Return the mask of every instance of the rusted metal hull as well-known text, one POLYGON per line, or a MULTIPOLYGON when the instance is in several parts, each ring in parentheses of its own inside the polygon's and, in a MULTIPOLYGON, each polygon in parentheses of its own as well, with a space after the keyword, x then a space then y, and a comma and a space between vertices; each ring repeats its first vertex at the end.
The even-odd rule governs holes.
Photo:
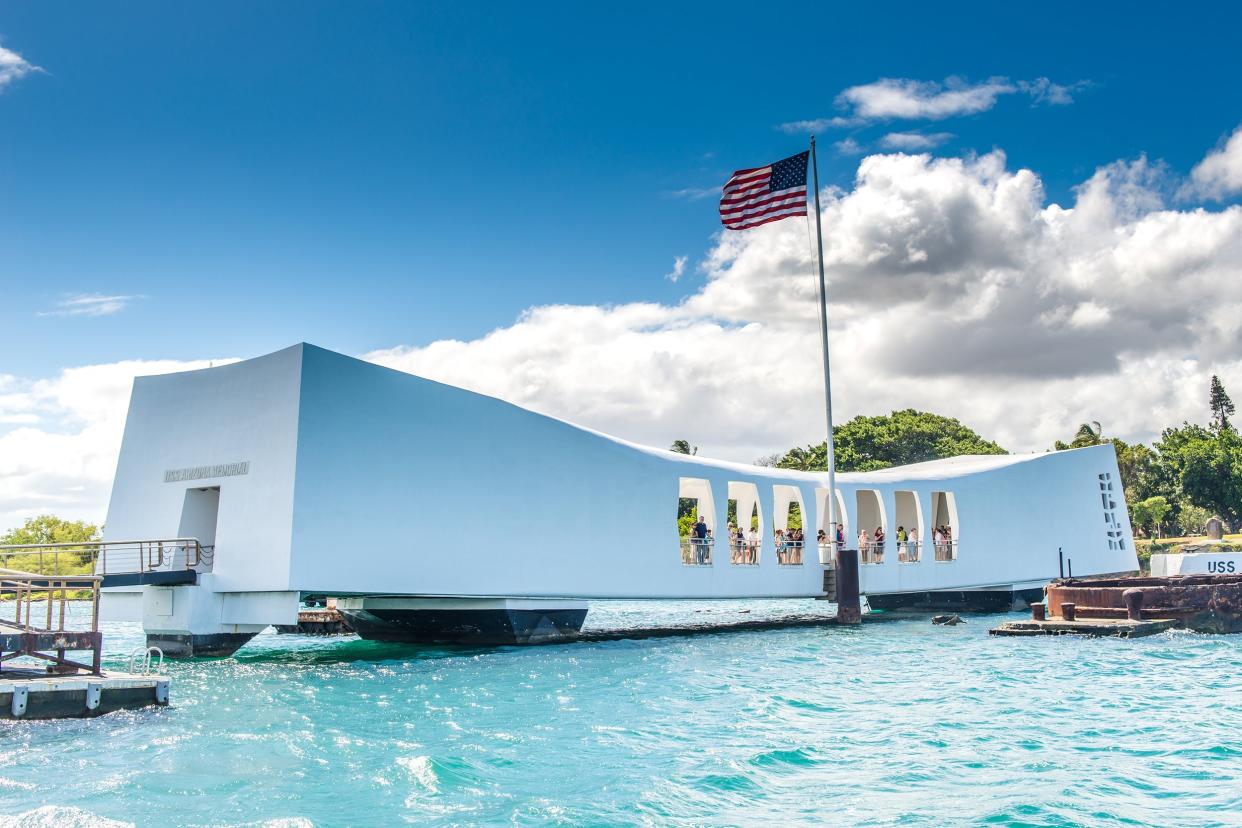
POLYGON ((275 625, 276 632, 283 634, 296 634, 325 636, 332 635, 346 635, 354 633, 354 629, 344 617, 334 608, 327 609, 301 610, 298 615, 298 623, 294 625, 275 625))
POLYGON ((1127 618, 1126 590, 1136 590, 1142 593, 1141 614, 1142 619, 1175 619, 1180 626, 1199 632, 1212 633, 1242 633, 1242 575, 1191 575, 1182 576, 1060 580, 1052 582, 1045 589, 1048 616, 1060 616, 1062 604, 1074 604, 1077 618, 1127 618))

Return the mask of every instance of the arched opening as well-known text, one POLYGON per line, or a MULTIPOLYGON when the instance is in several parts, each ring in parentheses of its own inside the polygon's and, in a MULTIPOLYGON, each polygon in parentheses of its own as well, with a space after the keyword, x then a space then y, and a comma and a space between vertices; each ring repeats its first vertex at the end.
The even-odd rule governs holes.
POLYGON ((804 558, 805 532, 811 528, 807 523, 801 492, 798 487, 787 485, 775 485, 773 489, 774 501, 774 535, 777 565, 802 565, 804 558))
POLYGON ((815 492, 818 521, 816 539, 820 554, 820 562, 826 564, 833 564, 835 550, 846 548, 846 541, 849 536, 849 523, 843 495, 840 489, 835 490, 835 515, 828 515, 828 489, 818 488, 815 492), (832 527, 832 518, 835 518, 836 528, 832 527))
POLYGON ((921 544, 921 533, 923 529, 921 510, 917 495, 910 491, 895 491, 895 524, 894 537, 899 563, 915 563, 920 560, 921 544))
POLYGON ((959 535, 959 531, 955 498, 953 492, 932 492, 932 514, 929 529, 935 553, 935 561, 944 562, 956 560, 959 535))
POLYGON ((711 565, 716 518, 710 484, 708 480, 696 478, 680 478, 679 485, 677 523, 683 565, 700 566, 711 565))
POLYGON ((858 539, 861 562, 865 564, 882 564, 887 541, 888 526, 881 496, 879 491, 861 489, 856 491, 856 510, 859 534, 858 539))
POLYGON ((755 566, 759 564, 764 529, 762 509, 760 508, 758 488, 754 483, 730 481, 728 485, 731 560, 734 565, 755 566))

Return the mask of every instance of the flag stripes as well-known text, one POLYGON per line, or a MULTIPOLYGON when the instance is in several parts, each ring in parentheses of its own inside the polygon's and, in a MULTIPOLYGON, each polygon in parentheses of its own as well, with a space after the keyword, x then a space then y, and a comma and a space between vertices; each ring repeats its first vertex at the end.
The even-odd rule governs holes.
POLYGON ((806 176, 809 152, 803 152, 764 167, 735 171, 724 187, 719 209, 722 223, 727 229, 740 230, 750 228, 788 217, 807 214, 807 193, 806 176))

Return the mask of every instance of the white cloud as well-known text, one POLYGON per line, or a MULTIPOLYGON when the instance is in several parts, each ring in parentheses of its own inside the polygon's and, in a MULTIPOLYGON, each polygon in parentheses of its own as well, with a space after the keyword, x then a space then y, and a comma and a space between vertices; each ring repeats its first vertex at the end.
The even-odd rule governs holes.
POLYGON ((1062 85, 1043 77, 1030 81, 1014 81, 1004 77, 993 77, 985 81, 973 83, 958 77, 951 77, 942 82, 900 78, 882 78, 873 82, 847 88, 836 97, 836 104, 847 114, 833 117, 794 121, 781 124, 777 128, 787 132, 819 132, 829 128, 858 126, 869 122, 895 119, 916 120, 939 120, 955 116, 974 114, 992 109, 1000 96, 1018 94, 1028 95, 1035 104, 1063 105, 1073 102, 1072 92, 1087 86, 1087 82, 1062 85))
MULTIPOLYGON (((1077 187, 1070 204, 1048 204, 1037 173, 1009 167, 1003 152, 948 159, 898 153, 862 158, 852 187, 822 191, 837 419, 913 407, 951 415, 1012 450, 1039 450, 1071 435, 1079 422, 1101 420, 1108 434, 1147 441, 1181 420, 1206 421, 1208 379, 1215 373, 1238 394, 1242 375, 1242 207, 1178 210, 1165 203, 1162 166, 1142 158, 1105 165, 1077 187)), ((716 237, 703 259, 704 285, 681 303, 532 307, 515 322, 477 339, 392 347, 364 355, 373 361, 462 386, 633 440, 659 446, 683 437, 702 447, 700 454, 744 461, 822 438, 815 281, 806 221, 794 220, 716 237)), ((0 438, 0 526, 40 509, 101 518, 117 450, 129 376, 157 365, 132 363, 70 370, 38 382, 0 375, 0 417, 18 418, 0 438)))
POLYGON ((1035 103, 1045 103, 1051 105, 1067 105, 1073 102, 1073 93, 1089 86, 1089 82, 1081 81, 1067 85, 1058 84, 1045 77, 1041 77, 1031 81, 1018 81, 1017 86, 1020 91, 1030 96, 1035 103))
POLYGON ((817 133, 832 128, 841 128, 859 125, 863 121, 858 118, 836 116, 838 117, 823 118, 795 121, 779 124, 777 128, 788 133, 817 133))
POLYGON ((688 260, 688 256, 677 256, 674 260, 673 268, 669 273, 665 274, 666 278, 674 283, 678 281, 684 274, 686 266, 688 260))
POLYGON ((927 134, 916 132, 896 132, 887 134, 880 139, 881 146, 887 149, 891 149, 907 151, 915 151, 934 148, 950 140, 955 136, 951 133, 942 132, 927 134))
POLYGON ((695 201, 720 196, 722 189, 721 185, 712 187, 689 187, 665 192, 666 197, 695 201))
POLYGON ((121 312, 134 300, 141 297, 130 295, 76 294, 67 296, 60 301, 53 310, 40 312, 39 316, 87 316, 92 317, 112 315, 121 312))
POLYGON ((1219 200, 1242 191, 1242 125, 1240 125, 1221 146, 1209 152, 1202 161, 1191 170, 1191 180, 1183 192, 1187 195, 1197 194, 1205 197, 1219 200))
POLYGON ((970 114, 992 109, 998 96, 1015 92, 1016 86, 1006 78, 993 78, 981 83, 972 84, 958 78, 949 78, 943 83, 905 79, 883 78, 872 83, 851 87, 843 91, 837 98, 839 104, 851 106, 857 117, 867 120, 896 118, 909 119, 941 119, 955 115, 970 114))
POLYGON ((839 155, 846 156, 850 156, 861 155, 865 153, 866 149, 852 137, 848 137, 844 139, 836 142, 833 145, 839 155))
POLYGON ((103 520, 121 439, 133 377, 207 367, 208 361, 128 361, 66 369, 53 377, 35 380, 0 376, 0 532, 19 524, 27 517, 46 512, 98 522, 103 520))
POLYGON ((30 63, 17 53, 0 45, 0 91, 21 78, 31 73, 44 71, 39 67, 30 63))
MULTIPOLYGON (((838 417, 910 406, 951 414, 1015 451, 1045 449, 1086 419, 1104 420, 1111 435, 1150 440, 1166 425, 1205 417, 1207 378, 1218 372, 1227 384, 1242 385, 1242 352, 1237 344, 1242 310, 1242 285, 1229 275, 1242 268, 1242 207, 1216 212, 1169 210, 1156 187, 1159 168, 1143 159, 1103 167, 1078 188, 1073 205, 1045 205, 1041 180, 1031 170, 1009 170, 1002 152, 971 159, 876 154, 862 160, 853 189, 823 193, 838 417)), ((633 304, 609 308, 558 306, 532 308, 515 324, 478 339, 398 347, 366 355, 377 362, 469 387, 642 442, 661 445, 678 436, 693 438, 706 454, 745 460, 821 436, 816 376, 815 285, 805 222, 786 221, 745 233, 722 234, 706 259, 705 287, 679 305, 633 304)))

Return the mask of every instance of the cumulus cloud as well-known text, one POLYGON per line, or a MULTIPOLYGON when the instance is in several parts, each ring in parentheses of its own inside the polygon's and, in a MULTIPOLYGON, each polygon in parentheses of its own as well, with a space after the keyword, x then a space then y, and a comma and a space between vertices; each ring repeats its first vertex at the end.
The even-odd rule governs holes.
POLYGON ((887 134, 880 139, 880 144, 883 148, 907 151, 915 151, 935 148, 955 137, 952 133, 942 132, 927 134, 916 132, 896 132, 887 134))
POLYGON ((64 297, 52 310, 40 312, 39 316, 85 316, 92 317, 112 315, 121 312, 135 299, 141 297, 130 295, 105 295, 97 294, 75 294, 64 297))
POLYGON ((208 361, 151 360, 121 362, 65 369, 53 377, 31 380, 0 374, 0 531, 19 525, 27 517, 46 512, 99 522, 103 520, 122 435, 133 377, 207 367, 208 361))
MULTIPOLYGON (((837 419, 913 406, 953 416, 1012 450, 1043 450, 1085 421, 1099 420, 1109 435, 1148 441, 1183 419, 1205 422, 1209 377, 1217 373, 1228 386, 1242 386, 1242 205, 1215 210, 1172 208, 1164 168, 1141 157, 1103 166, 1080 184, 1066 204, 1049 203, 1037 172, 1010 166, 1002 151, 962 158, 896 153, 863 157, 851 186, 822 192, 837 419)), ((362 355, 377 363, 458 385, 639 442, 662 446, 677 438, 691 439, 705 455, 743 461, 823 438, 816 287, 807 221, 796 219, 715 237, 703 259, 704 284, 680 303, 532 307, 511 324, 475 339, 401 345, 362 355)), ((128 378, 151 364, 78 368, 42 382, 0 376, 0 417, 16 418, 7 434, 0 425, 0 519, 45 508, 101 515, 119 438, 128 378)))
POLYGON ((12 83, 31 73, 44 71, 41 68, 29 62, 18 53, 4 47, 0 45, 0 91, 2 91, 12 83))
POLYGON ((1192 169, 1190 180, 1182 192, 1186 195, 1197 195, 1218 200, 1242 192, 1242 125, 1240 125, 1221 146, 1209 152, 1202 161, 1192 169))

